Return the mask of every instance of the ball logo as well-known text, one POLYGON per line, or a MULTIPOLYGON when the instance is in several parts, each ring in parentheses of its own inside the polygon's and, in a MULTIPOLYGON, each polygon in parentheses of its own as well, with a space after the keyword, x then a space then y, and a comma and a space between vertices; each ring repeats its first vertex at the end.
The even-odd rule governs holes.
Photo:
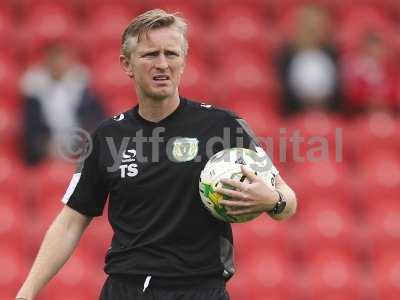
POLYGON ((173 147, 172 152, 174 159, 179 162, 186 162, 194 159, 196 156, 198 152, 198 142, 199 142, 197 138, 177 138, 173 143, 173 147))

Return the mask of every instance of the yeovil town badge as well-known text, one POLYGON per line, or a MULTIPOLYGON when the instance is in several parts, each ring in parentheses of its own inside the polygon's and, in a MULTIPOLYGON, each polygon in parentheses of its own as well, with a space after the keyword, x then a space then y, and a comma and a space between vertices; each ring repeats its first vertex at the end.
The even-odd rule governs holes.
POLYGON ((173 147, 172 151, 173 157, 176 161, 181 162, 186 162, 194 159, 196 156, 198 152, 198 142, 199 142, 197 138, 177 138, 173 143, 173 147))

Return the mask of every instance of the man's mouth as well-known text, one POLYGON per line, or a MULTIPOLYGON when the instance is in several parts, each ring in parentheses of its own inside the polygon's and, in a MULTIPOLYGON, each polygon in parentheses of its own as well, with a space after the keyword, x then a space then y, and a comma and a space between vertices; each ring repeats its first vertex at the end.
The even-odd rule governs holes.
POLYGON ((167 75, 155 75, 154 77, 153 75, 153 80, 156 81, 166 81, 170 79, 171 78, 167 75))

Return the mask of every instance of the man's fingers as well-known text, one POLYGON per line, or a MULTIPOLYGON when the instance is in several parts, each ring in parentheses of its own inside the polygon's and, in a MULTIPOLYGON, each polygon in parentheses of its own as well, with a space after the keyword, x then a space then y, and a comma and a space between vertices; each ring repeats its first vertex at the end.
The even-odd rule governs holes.
POLYGON ((233 208, 242 207, 248 207, 252 205, 251 203, 243 201, 237 200, 220 200, 219 203, 220 204, 224 206, 233 208))
POLYGON ((252 213, 253 213, 255 212, 251 210, 253 209, 245 208, 244 209, 236 210, 228 210, 227 214, 231 216, 237 216, 244 215, 252 213))
POLYGON ((219 187, 215 189, 217 192, 223 194, 232 198, 242 199, 242 197, 243 197, 241 193, 235 190, 229 189, 219 187))
POLYGON ((242 172, 250 181, 251 182, 255 181, 258 178, 254 171, 249 167, 244 165, 241 165, 241 170, 242 172))
POLYGON ((247 183, 240 182, 239 180, 235 180, 226 178, 219 180, 224 184, 226 184, 231 186, 237 189, 242 190, 242 191, 247 189, 247 183))

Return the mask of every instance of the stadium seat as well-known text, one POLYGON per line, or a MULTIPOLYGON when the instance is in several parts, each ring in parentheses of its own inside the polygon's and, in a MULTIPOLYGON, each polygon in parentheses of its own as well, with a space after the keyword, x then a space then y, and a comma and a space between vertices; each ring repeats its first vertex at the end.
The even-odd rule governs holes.
POLYGON ((35 5, 32 8, 22 24, 20 31, 20 39, 19 37, 20 49, 25 49, 21 54, 23 56, 27 63, 37 62, 42 57, 44 48, 50 44, 48 43, 61 42, 68 43, 68 45, 76 47, 79 46, 80 41, 79 34, 80 33, 77 28, 77 21, 74 15, 72 14, 59 3, 55 3, 55 1, 50 1, 52 2, 35 5))
POLYGON ((82 252, 81 248, 77 248, 77 250, 60 271, 44 289, 42 293, 41 292, 42 299, 75 299, 79 300, 94 299, 98 298, 104 276, 102 271, 102 267, 97 264, 90 258, 90 254, 82 252))
MULTIPOLYGON (((79 1, 80 7, 82 11, 85 18, 88 18, 99 8, 109 5, 113 6, 114 5, 123 7, 128 13, 131 12, 130 20, 131 19, 132 19, 138 11, 139 8, 141 4, 137 1, 127 0, 115 0, 111 1, 107 0, 87 0, 83 1, 79 1)), ((107 20, 102 20, 105 21, 107 20)), ((97 24, 100 25, 102 24, 97 24)))
POLYGON ((137 101, 136 96, 132 97, 121 95, 122 96, 117 96, 111 99, 105 99, 107 100, 103 102, 103 106, 104 104, 106 110, 106 114, 109 116, 119 115, 121 113, 129 110, 137 104, 137 101))
POLYGON ((173 0, 148 0, 144 5, 144 10, 160 8, 173 13, 177 12, 181 15, 186 19, 190 21, 194 19, 203 19, 207 17, 209 13, 207 9, 207 3, 200 1, 173 0))
POLYGON ((197 99, 202 102, 208 102, 211 96, 210 88, 211 84, 211 73, 206 62, 199 56, 190 53, 187 59, 185 70, 182 79, 180 87, 180 94, 191 99, 197 99))
POLYGON ((8 55, 4 54, 0 56, 0 108, 8 105, 15 104, 16 101, 12 101, 17 98, 18 92, 18 80, 20 73, 19 67, 14 59, 8 55))
POLYGON ((233 226, 235 250, 237 256, 237 260, 240 261, 244 260, 248 254, 254 251, 272 250, 284 254, 288 253, 288 227, 286 224, 282 224, 273 220, 265 214, 263 214, 252 221, 241 224, 234 224, 233 226))
POLYGON ((237 267, 237 272, 236 277, 232 280, 232 285, 239 282, 243 290, 238 292, 242 294, 242 298, 237 297, 236 299, 265 299, 265 295, 271 295, 275 294, 279 291, 278 297, 273 299, 293 299, 297 291, 295 283, 294 268, 287 256, 269 249, 251 249, 246 256, 237 267))
POLYGON ((313 198, 301 198, 310 203, 306 206, 302 207, 301 216, 305 226, 304 231, 304 242, 307 246, 305 253, 306 259, 310 259, 314 256, 316 251, 333 250, 340 252, 351 257, 355 257, 360 251, 360 237, 359 228, 351 211, 345 205, 337 203, 332 195, 330 199, 320 199, 318 195, 313 198))
POLYGON ((347 133, 343 121, 340 116, 336 116, 320 110, 313 110, 296 116, 288 121, 286 130, 283 136, 287 138, 288 161, 294 163, 302 163, 306 161, 311 162, 310 159, 313 158, 312 162, 319 163, 318 161, 326 161, 327 159, 333 162, 340 163, 345 159, 343 148, 343 136, 347 133), (299 159, 294 157, 295 151, 300 155, 299 159), (291 140, 297 136, 297 142, 291 140), (298 145, 296 150, 294 147, 298 145))
POLYGON ((368 154, 368 156, 360 162, 356 170, 357 173, 355 189, 355 194, 361 208, 366 211, 374 208, 377 199, 383 199, 398 198, 400 191, 400 160, 398 155, 398 151, 393 151, 393 148, 386 149, 382 147, 382 151, 368 154))
POLYGON ((384 40, 390 43, 395 35, 394 25, 391 21, 382 11, 378 11, 376 8, 366 5, 348 5, 343 16, 343 20, 338 28, 337 33, 339 42, 342 52, 346 53, 350 53, 354 51, 359 47, 363 33, 371 29, 381 34, 384 40))
POLYGON ((237 99, 254 99, 267 101, 271 101, 271 91, 274 88, 275 80, 273 72, 268 66, 265 57, 260 56, 253 52, 248 51, 244 52, 238 51, 235 50, 228 53, 217 62, 219 68, 217 69, 213 84, 213 88, 218 94, 220 99, 226 103, 228 103, 237 99))
MULTIPOLYGON (((299 156, 305 160, 293 163, 292 174, 293 179, 291 182, 295 191, 298 195, 299 199, 305 199, 302 204, 304 208, 311 207, 314 205, 313 201, 317 201, 320 203, 327 203, 332 201, 348 209, 353 208, 355 203, 352 200, 351 193, 353 184, 352 183, 352 177, 349 169, 347 165, 339 162, 336 162, 334 157, 328 157, 328 159, 317 162, 309 162, 306 157, 299 156), (315 199, 312 201, 308 199, 315 199)), ((289 152, 288 155, 294 155, 293 153, 289 152)))
POLYGON ((398 201, 398 194, 397 197, 392 199, 382 198, 376 198, 374 206, 365 211, 365 218, 367 235, 370 243, 370 253, 373 260, 375 260, 380 257, 384 257, 387 251, 396 251, 400 254, 400 205, 398 201))
POLYGON ((32 191, 32 199, 33 205, 32 212, 33 216, 32 221, 32 230, 37 242, 40 242, 41 238, 44 234, 49 225, 50 225, 63 206, 61 200, 68 186, 75 168, 75 165, 61 160, 48 160, 32 171, 36 174, 35 178, 31 179, 32 191))
POLYGON ((11 13, 8 13, 6 8, 1 8, 1 3, 0 5, 0 53, 2 53, 10 55, 15 54, 15 47, 10 47, 10 45, 14 45, 15 43, 16 30, 15 29, 15 21, 11 13))
POLYGON ((110 51, 99 54, 95 62, 92 66, 93 77, 93 84, 95 89, 99 92, 102 97, 104 101, 109 101, 110 98, 117 96, 125 96, 134 97, 135 95, 133 84, 130 79, 123 71, 119 63, 119 52, 113 51, 110 51))
POLYGON ((224 106, 229 109, 236 113, 247 122, 250 127, 254 132, 256 136, 260 138, 261 142, 267 144, 264 146, 269 146, 268 143, 272 137, 272 139, 274 138, 279 126, 280 122, 279 117, 274 113, 273 109, 274 105, 273 101, 262 101, 265 99, 250 98, 252 97, 238 98, 232 98, 230 102, 227 102, 224 106))
POLYGON ((398 152, 400 151, 400 134, 397 129, 400 125, 400 120, 390 113, 380 112, 376 112, 365 116, 361 116, 351 122, 351 126, 346 130, 348 134, 344 136, 345 138, 344 143, 345 151, 351 155, 351 159, 355 161, 361 161, 367 159, 371 155, 375 156, 375 152, 387 151, 388 148, 398 152))
POLYGON ((261 18, 265 18, 271 13, 267 11, 267 8, 271 6, 272 1, 258 0, 236 0, 233 2, 229 0, 219 0, 217 1, 213 1, 210 5, 215 15, 216 18, 225 10, 233 6, 239 7, 243 7, 247 10, 251 11, 259 17, 261 18))
POLYGON ((309 269, 309 286, 308 291, 309 297, 306 299, 318 300, 322 299, 337 300, 341 300, 360 299, 360 271, 356 262, 349 257, 340 253, 328 251, 323 251, 317 248, 314 255, 310 258, 308 267, 309 269))
POLYGON ((16 244, 6 243, 0 243, 0 254, 1 252, 0 261, 0 295, 1 299, 14 299, 17 292, 20 286, 28 271, 28 266, 27 259, 19 249, 18 247, 14 247, 16 244))
POLYGON ((84 251, 94 258, 99 262, 103 263, 105 255, 111 244, 111 240, 113 232, 108 220, 108 212, 107 214, 108 207, 106 206, 101 217, 94 218, 82 238, 80 242, 80 246, 82 249, 84 251))
POLYGON ((399 251, 394 249, 387 249, 387 253, 376 260, 372 260, 373 279, 376 286, 377 292, 377 299, 394 300, 398 299, 400 292, 400 260, 399 251))
MULTIPOLYGON (((50 0, 24 0, 23 2, 19 3, 16 4, 18 10, 24 18, 25 18, 32 14, 32 11, 41 6, 45 7, 49 5, 58 7, 61 10, 67 14, 77 17, 79 16, 78 12, 78 8, 79 8, 76 2, 74 1, 51 0, 50 0)), ((86 3, 87 0, 85 0, 86 3)))
POLYGON ((219 11, 215 11, 214 24, 215 31, 210 33, 214 41, 218 55, 223 57, 228 53, 227 49, 234 49, 237 51, 242 51, 246 50, 250 52, 257 53, 257 55, 263 55, 267 56, 268 50, 268 39, 265 20, 260 15, 259 11, 254 10, 248 5, 237 5, 231 4, 219 11))
POLYGON ((114 0, 113 3, 103 4, 92 7, 88 16, 88 19, 85 25, 84 34, 84 41, 86 52, 85 54, 92 63, 96 63, 99 53, 103 52, 112 51, 117 55, 119 54, 122 33, 133 17, 136 13, 136 11, 132 9, 128 9, 123 5, 114 3, 114 0))

